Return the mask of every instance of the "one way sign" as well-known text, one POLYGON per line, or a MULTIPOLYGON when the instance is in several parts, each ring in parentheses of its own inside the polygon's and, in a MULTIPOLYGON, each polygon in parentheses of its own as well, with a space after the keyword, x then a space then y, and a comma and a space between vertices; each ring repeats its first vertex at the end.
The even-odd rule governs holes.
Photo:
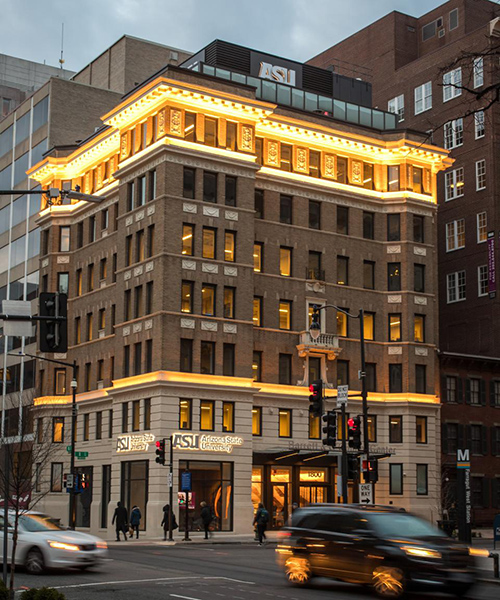
POLYGON ((373 504, 373 489, 371 483, 366 483, 364 484, 359 484, 359 502, 362 504, 373 504))

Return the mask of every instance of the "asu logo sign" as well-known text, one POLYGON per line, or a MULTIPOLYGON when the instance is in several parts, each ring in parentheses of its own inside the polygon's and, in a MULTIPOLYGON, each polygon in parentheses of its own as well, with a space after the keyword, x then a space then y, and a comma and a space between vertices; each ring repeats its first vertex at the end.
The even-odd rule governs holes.
POLYGON ((286 85, 295 86, 296 84, 296 74, 295 70, 289 69, 281 66, 275 65, 265 62, 260 62, 259 77, 286 84, 286 85))
POLYGON ((219 436, 207 434, 199 434, 177 432, 173 434, 172 443, 174 449, 187 450, 231 453, 234 447, 243 445, 243 438, 235 436, 219 436))

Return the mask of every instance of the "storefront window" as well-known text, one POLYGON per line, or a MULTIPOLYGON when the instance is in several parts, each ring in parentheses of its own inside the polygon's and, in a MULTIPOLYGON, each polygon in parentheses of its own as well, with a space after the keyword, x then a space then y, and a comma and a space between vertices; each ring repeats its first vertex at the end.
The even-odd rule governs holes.
POLYGON ((130 510, 135 505, 139 507, 142 515, 140 526, 141 531, 146 530, 147 519, 148 485, 149 465, 149 461, 145 460, 137 461, 122 462, 121 469, 121 502, 130 510))
POLYGON ((91 516, 91 512, 93 480, 93 467, 81 467, 77 469, 80 480, 80 484, 82 489, 81 493, 76 494, 75 510, 76 512, 75 523, 76 527, 90 527, 91 516))
POLYGON ((262 502, 262 467, 252 467, 252 503, 255 511, 256 511, 260 502, 262 502))
POLYGON ((288 510, 290 491, 290 485, 291 477, 290 468, 271 468, 271 475, 272 499, 272 521, 271 525, 273 529, 283 527, 287 521, 288 517, 288 510))
MULTIPOLYGON (((190 531, 203 531, 200 502, 206 502, 212 511, 214 518, 210 528, 215 531, 232 531, 233 495, 233 463, 227 462, 192 461, 179 461, 179 482, 182 471, 189 470, 192 474, 192 490, 189 503, 188 526, 190 531)), ((185 530, 185 493, 179 492, 179 524, 181 532, 185 530)))
POLYGON ((299 504, 301 507, 313 503, 327 502, 327 470, 323 468, 300 468, 299 481, 300 481, 299 494, 299 504))

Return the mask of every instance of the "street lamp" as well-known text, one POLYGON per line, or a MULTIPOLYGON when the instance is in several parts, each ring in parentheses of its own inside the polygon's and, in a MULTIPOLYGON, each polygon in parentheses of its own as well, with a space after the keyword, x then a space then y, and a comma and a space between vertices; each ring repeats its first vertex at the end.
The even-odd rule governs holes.
POLYGON ((312 339, 316 341, 319 337, 321 333, 321 328, 319 318, 319 311, 329 308, 333 308, 338 312, 345 314, 348 318, 359 319, 360 323, 360 347, 361 369, 359 373, 359 378, 361 381, 362 391, 361 389, 363 421, 363 451, 366 456, 367 466, 369 463, 369 447, 368 424, 368 409, 367 396, 366 375, 365 352, 364 327, 364 310, 360 309, 357 315, 352 314, 344 309, 332 304, 327 304, 321 306, 313 305, 313 310, 311 324, 309 328, 309 332, 312 339))

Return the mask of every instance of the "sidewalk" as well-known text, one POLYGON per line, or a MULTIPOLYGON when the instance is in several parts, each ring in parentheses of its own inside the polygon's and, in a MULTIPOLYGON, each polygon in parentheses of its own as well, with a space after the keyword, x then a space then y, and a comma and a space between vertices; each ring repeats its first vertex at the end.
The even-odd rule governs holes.
MULTIPOLYGON (((253 533, 245 534, 236 534, 228 532, 215 532, 208 540, 204 540, 204 532, 189 532, 190 541, 184 541, 184 532, 174 531, 174 539, 172 542, 163 540, 163 536, 150 536, 146 534, 140 535, 139 539, 129 538, 125 541, 121 538, 120 543, 115 539, 107 540, 108 546, 112 547, 130 544, 131 545, 146 545, 150 544, 167 545, 189 545, 198 544, 203 545, 226 544, 257 544, 253 533)), ((276 543, 277 541, 279 532, 275 531, 270 531, 266 533, 268 543, 276 543)))

